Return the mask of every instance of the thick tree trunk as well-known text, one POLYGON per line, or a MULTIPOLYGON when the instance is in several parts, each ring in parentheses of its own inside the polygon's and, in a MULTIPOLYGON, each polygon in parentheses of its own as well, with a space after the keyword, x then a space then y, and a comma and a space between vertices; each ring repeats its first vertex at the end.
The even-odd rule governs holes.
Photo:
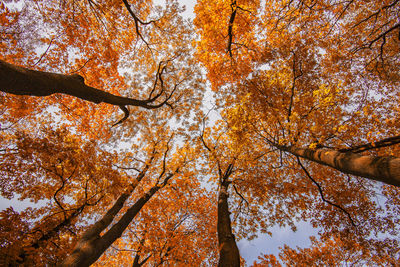
POLYGON ((17 95, 47 96, 57 93, 65 94, 77 97, 97 104, 102 102, 119 106, 126 106, 130 105, 143 107, 149 109, 160 107, 163 103, 153 106, 149 104, 155 100, 140 100, 118 96, 106 92, 86 85, 83 77, 77 74, 71 75, 67 75, 33 70, 17 66, 0 60, 0 91, 17 95))
MULTIPOLYGON (((154 158, 154 153, 150 158, 150 162, 143 169, 138 175, 134 181, 127 187, 124 193, 120 195, 120 196, 114 204, 103 217, 88 229, 83 235, 82 240, 90 240, 99 236, 102 231, 111 224, 114 219, 116 215, 122 208, 125 202, 131 195, 134 190, 138 184, 144 177, 150 166, 150 164, 154 158)), ((64 227, 70 224, 71 221, 75 218, 82 212, 86 205, 85 203, 68 217, 63 221, 51 230, 45 234, 39 239, 30 246, 36 249, 39 248, 40 242, 46 241, 51 238, 56 234, 64 227)), ((21 259, 18 263, 23 263, 26 257, 24 249, 19 256, 21 259)), ((155 152, 153 149, 153 153, 155 152)))
POLYGON ((228 180, 224 180, 221 184, 218 197, 218 215, 217 226, 219 249, 220 255, 218 267, 240 267, 240 256, 238 248, 236 243, 235 238, 232 232, 231 224, 230 215, 228 204, 228 187, 230 183, 228 180))
MULTIPOLYGON (((138 175, 134 181, 127 187, 124 193, 120 195, 116 202, 114 204, 101 219, 93 224, 89 229, 85 231, 83 235, 78 242, 74 250, 71 255, 66 258, 63 262, 63 266, 77 266, 73 264, 77 260, 79 263, 79 258, 81 255, 87 255, 87 254, 81 253, 79 247, 87 247, 89 251, 88 254, 93 253, 91 246, 93 246, 91 243, 95 240, 99 239, 101 232, 105 229, 111 224, 115 217, 118 213, 123 207, 126 201, 132 194, 132 193, 138 184, 144 177, 150 165, 148 164, 138 175)), ((152 155, 150 162, 154 159, 152 155)))
POLYGON ((119 221, 115 224, 101 237, 100 234, 99 229, 107 227, 110 215, 114 214, 120 205, 116 206, 119 202, 119 198, 116 204, 112 207, 106 215, 84 234, 82 238, 78 242, 74 250, 63 262, 60 266, 76 266, 78 267, 89 266, 94 263, 115 240, 119 238, 133 219, 147 202, 161 187, 159 186, 154 186, 132 206, 128 209, 119 221))
POLYGON ((344 173, 351 174, 371 179, 395 186, 400 186, 400 158, 394 157, 382 157, 361 155, 353 153, 343 153, 335 150, 325 149, 315 149, 301 148, 290 146, 289 147, 283 146, 277 146, 277 148, 303 158, 328 166, 332 167, 344 173))

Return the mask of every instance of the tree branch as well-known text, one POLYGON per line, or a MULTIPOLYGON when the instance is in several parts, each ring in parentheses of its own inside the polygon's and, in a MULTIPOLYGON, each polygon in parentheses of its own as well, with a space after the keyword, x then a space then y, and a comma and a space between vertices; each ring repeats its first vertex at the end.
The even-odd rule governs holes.
POLYGON ((139 26, 139 24, 144 25, 146 25, 157 22, 154 20, 152 20, 148 22, 144 22, 138 18, 134 12, 132 11, 131 6, 128 2, 127 0, 122 0, 126 8, 131 16, 134 20, 136 33, 142 41, 146 44, 147 48, 151 51, 150 45, 148 43, 144 38, 140 31, 139 26))
POLYGON ((231 15, 229 20, 228 29, 228 43, 227 50, 231 58, 233 57, 231 48, 233 40, 233 25, 237 11, 237 7, 236 0, 233 0, 231 3, 231 11, 232 9, 231 15))
POLYGON ((368 143, 349 148, 340 149, 337 151, 341 152, 345 152, 360 153, 368 150, 391 146, 400 143, 400 135, 383 139, 379 141, 373 142, 368 143))
MULTIPOLYGON (((161 87, 161 93, 154 97, 146 100, 142 100, 114 95, 96 88, 86 85, 83 77, 77 74, 67 75, 33 70, 26 68, 17 66, 0 60, 0 91, 17 95, 43 96, 47 96, 58 93, 69 95, 97 104, 102 102, 117 106, 125 113, 124 118, 117 122, 114 126, 121 123, 129 117, 129 111, 125 106, 136 106, 148 109, 155 109, 167 105, 169 100, 177 88, 178 84, 175 85, 171 93, 167 96, 165 100, 160 103, 154 104, 162 94, 166 91, 163 85, 161 87)), ((156 74, 160 78, 163 73, 161 71, 156 74)))
POLYGON ((347 215, 351 223, 355 228, 356 226, 351 216, 345 209, 338 205, 330 201, 325 199, 322 188, 321 187, 318 182, 315 181, 307 170, 303 165, 301 162, 299 157, 297 156, 296 156, 298 163, 301 167, 303 171, 304 171, 306 175, 317 187, 320 195, 323 201, 339 209, 347 215))

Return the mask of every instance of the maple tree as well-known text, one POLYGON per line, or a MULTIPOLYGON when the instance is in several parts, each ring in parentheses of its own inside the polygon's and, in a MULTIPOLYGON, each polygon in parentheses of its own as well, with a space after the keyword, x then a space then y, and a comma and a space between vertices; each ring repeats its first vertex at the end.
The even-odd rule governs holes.
POLYGON ((293 249, 284 245, 279 255, 270 255, 267 247, 254 266, 363 264, 368 265, 396 264, 400 259, 398 238, 400 209, 399 106, 399 1, 331 0, 265 1, 251 0, 198 0, 193 23, 181 16, 183 9, 176 0, 168 0, 161 7, 150 1, 113 0, 109 1, 2 1, 0 15, 0 191, 3 198, 29 200, 38 203, 18 213, 12 206, 0 212, 0 249, 2 266, 25 265, 103 266, 108 265, 159 266, 244 266, 236 240, 256 238, 260 234, 272 235, 271 226, 288 226, 295 230, 297 221, 306 221, 319 230, 318 237, 311 237, 311 247, 293 249), (213 108, 206 113, 204 93, 209 85, 214 94, 213 108))

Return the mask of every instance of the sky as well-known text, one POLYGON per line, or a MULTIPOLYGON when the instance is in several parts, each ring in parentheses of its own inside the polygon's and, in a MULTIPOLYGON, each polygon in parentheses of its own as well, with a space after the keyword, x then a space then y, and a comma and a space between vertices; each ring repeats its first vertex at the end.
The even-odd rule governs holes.
POLYGON ((245 240, 238 241, 238 245, 241 256, 244 258, 249 266, 262 254, 274 254, 277 258, 280 251, 278 247, 282 247, 286 244, 292 248, 296 248, 296 245, 303 248, 308 247, 312 244, 309 239, 309 236, 313 235, 317 235, 318 231, 314 228, 307 222, 301 222, 295 225, 297 226, 297 232, 293 232, 289 227, 282 227, 276 226, 271 228, 270 230, 272 233, 272 237, 266 234, 261 235, 257 238, 251 241, 245 240))

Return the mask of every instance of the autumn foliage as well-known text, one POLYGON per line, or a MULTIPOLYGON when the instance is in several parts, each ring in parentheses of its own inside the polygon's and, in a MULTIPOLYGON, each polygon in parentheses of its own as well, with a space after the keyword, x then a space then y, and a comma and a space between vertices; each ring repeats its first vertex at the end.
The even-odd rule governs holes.
POLYGON ((179 1, 77 0, 0 1, 0 188, 2 209, 0 213, 0 266, 177 266, 336 266, 340 265, 395 266, 400 260, 400 135, 400 25, 399 21, 400 1, 326 0, 255 1, 251 0, 198 0, 194 8, 194 15, 187 19, 183 14, 184 8, 179 1), (293 248, 285 244, 276 255, 266 245, 257 260, 246 258, 247 252, 238 244, 238 240, 271 239, 277 226, 295 229, 298 222, 305 222, 318 230, 318 235, 310 237, 310 246, 293 248))

